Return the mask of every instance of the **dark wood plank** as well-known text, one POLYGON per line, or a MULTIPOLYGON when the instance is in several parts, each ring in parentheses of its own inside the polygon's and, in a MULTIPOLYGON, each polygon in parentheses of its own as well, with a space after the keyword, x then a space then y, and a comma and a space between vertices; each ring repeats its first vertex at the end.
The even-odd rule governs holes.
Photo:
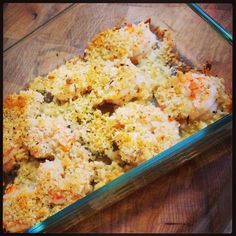
POLYGON ((227 30, 232 33, 233 25, 232 16, 233 12, 233 8, 232 4, 228 3, 229 4, 212 4, 202 3, 198 5, 204 10, 213 18, 219 23, 227 30))
POLYGON ((68 232, 97 232, 101 233, 148 232, 152 233, 156 232, 169 233, 183 232, 187 233, 194 232, 223 232, 224 228, 230 220, 232 196, 232 184, 231 180, 232 168, 231 164, 232 158, 230 141, 220 144, 215 150, 209 150, 179 168, 155 181, 142 189, 136 192, 112 206, 71 228, 68 232))
POLYGON ((3 27, 4 39, 3 38, 4 43, 3 48, 5 50, 17 42, 22 38, 31 33, 31 32, 47 22, 49 20, 71 5, 71 4, 67 3, 59 4, 50 3, 52 4, 38 3, 5 3, 4 6, 4 13, 3 15, 4 23, 3 27))

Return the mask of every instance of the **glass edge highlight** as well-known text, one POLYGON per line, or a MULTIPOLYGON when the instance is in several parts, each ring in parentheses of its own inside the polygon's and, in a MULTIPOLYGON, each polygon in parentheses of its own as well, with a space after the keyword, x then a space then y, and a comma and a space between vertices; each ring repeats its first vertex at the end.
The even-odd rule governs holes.
MULTIPOLYGON (((128 178, 133 178, 154 164, 157 164, 166 159, 171 154, 177 151, 182 148, 194 143, 201 139, 205 134, 209 132, 214 128, 219 126, 224 125, 232 121, 232 112, 217 121, 200 130, 183 140, 159 154, 158 154, 153 157, 130 170, 99 189, 91 193, 60 211, 41 222, 38 223, 24 232, 27 233, 37 233, 41 232, 46 229, 48 225, 54 222, 58 219, 66 217, 70 214, 73 214, 73 209, 75 210, 78 206, 82 205, 94 198, 108 189, 118 185, 122 182, 128 178)), ((226 40, 232 45, 233 41, 232 34, 225 29, 204 11, 198 4, 194 3, 187 3, 187 5, 203 19, 214 29, 226 40)))
POLYGON ((203 19, 216 31, 226 40, 232 45, 233 43, 233 39, 232 34, 225 29, 210 16, 197 4, 195 3, 187 3, 187 5, 203 19))
POLYGON ((173 146, 135 167, 124 174, 113 180, 107 184, 95 191, 82 198, 70 205, 53 215, 43 221, 38 223, 24 232, 27 233, 39 233, 46 229, 48 225, 53 223, 60 219, 67 217, 75 212, 78 207, 95 198, 105 192, 109 189, 119 185, 121 183, 123 183, 129 179, 135 177, 141 173, 149 168, 150 166, 157 165, 161 162, 167 159, 169 155, 173 154, 184 148, 188 147, 198 141, 207 133, 213 132, 216 128, 220 128, 223 125, 229 124, 232 120, 232 113, 231 113, 200 130, 188 137, 179 142, 173 146))

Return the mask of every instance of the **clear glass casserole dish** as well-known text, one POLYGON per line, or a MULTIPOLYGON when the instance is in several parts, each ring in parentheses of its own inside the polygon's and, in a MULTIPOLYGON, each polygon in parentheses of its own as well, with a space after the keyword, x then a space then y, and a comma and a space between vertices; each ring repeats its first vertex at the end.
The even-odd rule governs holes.
MULTIPOLYGON (((188 6, 184 4, 82 4, 76 17, 84 17, 82 22, 86 22, 88 29, 94 29, 91 35, 97 33, 103 29, 119 24, 123 21, 134 22, 146 19, 151 18, 153 24, 170 29, 173 34, 176 47, 180 54, 189 59, 191 64, 199 68, 207 61, 211 61, 213 67, 212 74, 217 74, 225 79, 227 89, 231 94, 232 82, 232 44, 232 38, 230 34, 223 29, 212 19, 207 16, 198 6, 191 4, 188 6), (96 29, 93 28, 98 16, 89 14, 90 11, 99 7, 105 10, 97 12, 102 15, 104 20, 95 25, 96 29), (204 19, 202 19, 193 11, 195 11, 204 19)), ((231 136, 232 124, 232 114, 230 114, 192 135, 165 151, 139 165, 113 181, 72 204, 56 214, 30 228, 26 232, 30 233, 49 232, 60 232, 72 226, 100 210, 125 197, 134 191, 147 184, 163 174, 175 168, 185 162, 197 156, 205 150, 212 147, 223 140, 231 136)), ((79 47, 83 48, 89 40, 90 35, 83 35, 77 34, 78 30, 76 32, 77 39, 79 47)), ((76 14, 78 5, 71 9, 72 14, 76 14)), ((12 86, 9 90, 18 90, 12 86)), ((40 45, 40 39, 35 41, 40 45)), ((5 89, 8 84, 4 84, 5 89)))

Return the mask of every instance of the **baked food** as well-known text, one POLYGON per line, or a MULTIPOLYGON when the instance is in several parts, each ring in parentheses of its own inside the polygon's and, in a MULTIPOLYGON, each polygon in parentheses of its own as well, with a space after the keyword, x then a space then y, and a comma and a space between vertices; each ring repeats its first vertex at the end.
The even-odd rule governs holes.
POLYGON ((4 196, 3 211, 3 223, 6 230, 12 232, 21 232, 32 226, 107 183, 135 166, 168 148, 190 134, 230 112, 231 98, 225 91, 223 80, 217 77, 206 75, 193 70, 183 74, 181 67, 183 64, 173 52, 173 42, 168 31, 157 28, 150 30, 150 20, 136 24, 127 24, 123 27, 110 29, 99 34, 89 43, 84 56, 72 59, 43 78, 38 76, 30 84, 28 89, 12 95, 8 96, 4 102, 4 153, 3 157, 4 171, 9 173, 15 168, 19 168, 13 183, 7 185, 4 196))

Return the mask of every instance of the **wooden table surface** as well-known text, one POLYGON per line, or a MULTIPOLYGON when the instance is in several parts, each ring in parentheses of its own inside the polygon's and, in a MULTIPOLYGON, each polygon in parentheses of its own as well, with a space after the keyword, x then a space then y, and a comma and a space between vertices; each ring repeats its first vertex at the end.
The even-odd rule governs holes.
MULTIPOLYGON (((200 156, 192 160, 122 200, 110 207, 103 210, 97 214, 66 231, 68 232, 97 232, 101 233, 114 232, 162 232, 166 233, 185 232, 230 232, 232 225, 231 221, 232 209, 232 150, 231 140, 228 140, 221 144, 213 151, 209 150, 200 156)), ((70 3, 64 4, 37 4, 33 3, 29 4, 9 3, 4 5, 4 70, 8 72, 4 72, 4 94, 21 89, 26 83, 25 76, 43 74, 47 73, 68 58, 70 54, 81 53, 83 50, 73 37, 70 31, 66 33, 72 37, 72 41, 73 45, 68 48, 64 45, 63 36, 63 30, 73 21, 75 5, 70 3), (31 51, 32 58, 37 57, 40 68, 33 66, 34 60, 24 54, 29 44, 35 44, 35 50, 31 51), (45 41, 49 44, 52 37, 57 46, 47 50, 39 50, 40 44, 42 48, 45 41), (27 74, 19 74, 21 64, 15 64, 11 62, 15 60, 24 60, 24 66, 27 66, 27 74), (51 35, 53 30, 61 31, 56 39, 51 35), (17 78, 19 79, 10 82, 9 78, 17 78), (34 37, 38 34, 41 37, 34 37), (58 57, 55 60, 55 53, 58 57), (35 53, 40 51, 40 55, 35 53)), ((228 4, 200 4, 206 11, 228 30, 232 33, 232 5, 228 4)), ((80 24, 87 24, 83 20, 83 12, 80 24)), ((76 7, 84 6, 80 4, 76 7)))

